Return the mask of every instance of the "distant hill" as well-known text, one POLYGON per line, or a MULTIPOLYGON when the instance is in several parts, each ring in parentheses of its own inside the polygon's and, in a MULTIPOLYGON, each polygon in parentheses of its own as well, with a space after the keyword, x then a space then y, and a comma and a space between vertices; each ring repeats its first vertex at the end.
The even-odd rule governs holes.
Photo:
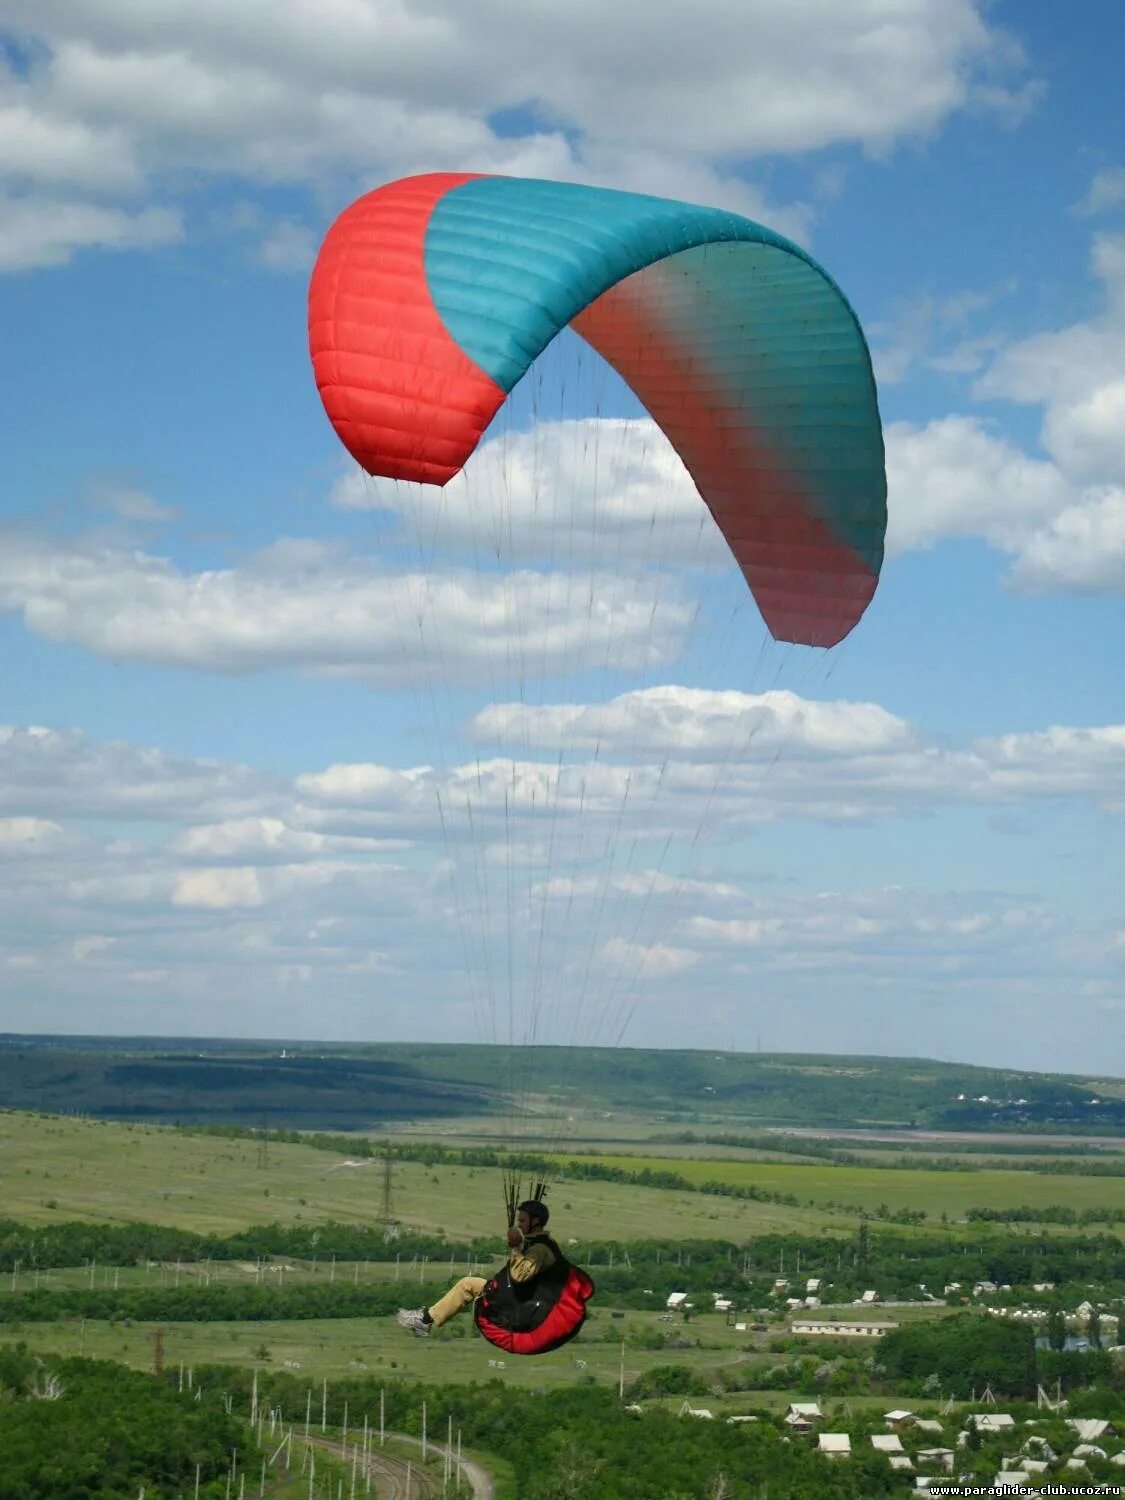
MULTIPOLYGON (((365 1129, 396 1122, 502 1115, 512 1107, 505 1088, 509 1059, 503 1048, 445 1044, 342 1044, 152 1038, 84 1038, 0 1034, 0 1107, 136 1120, 255 1124, 267 1117, 272 1128, 365 1129)), ((580 1101, 585 1112, 637 1113, 670 1123, 750 1126, 893 1127, 947 1130, 1068 1131, 1125 1134, 1125 1082, 994 1069, 916 1059, 659 1050, 538 1048, 521 1050, 520 1061, 539 1105, 549 1097, 553 1111, 580 1101)))

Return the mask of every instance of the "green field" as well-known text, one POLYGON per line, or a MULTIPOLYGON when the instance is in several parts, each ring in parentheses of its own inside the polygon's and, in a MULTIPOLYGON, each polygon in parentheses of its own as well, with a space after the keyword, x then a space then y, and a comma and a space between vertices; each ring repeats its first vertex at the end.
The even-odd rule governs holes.
MULTIPOLYGON (((201 1232, 224 1233, 262 1223, 377 1222, 381 1211, 382 1175, 378 1163, 296 1144, 270 1142, 266 1162, 257 1141, 187 1134, 167 1127, 5 1113, 0 1116, 0 1198, 6 1216, 34 1224, 69 1219, 159 1223, 201 1232)), ((598 1154, 591 1159, 625 1171, 668 1170, 696 1183, 715 1181, 796 1197, 797 1206, 600 1181, 558 1181, 551 1196, 558 1232, 579 1241, 642 1238, 728 1238, 740 1243, 771 1232, 848 1232, 860 1211, 923 1209, 930 1222, 961 1219, 972 1206, 1061 1205, 1070 1208, 1125 1207, 1125 1178, 996 1170, 886 1169, 817 1163, 598 1154)), ((394 1209, 404 1229, 439 1233, 452 1241, 502 1234, 504 1214, 495 1169, 395 1162, 393 1179, 394 1209)))
POLYGON ((599 1154, 592 1159, 626 1171, 657 1170, 672 1171, 694 1183, 717 1181, 736 1187, 755 1186, 771 1192, 791 1194, 803 1202, 824 1205, 833 1202, 854 1210, 872 1210, 881 1204, 890 1209, 924 1209, 931 1219, 945 1213, 951 1218, 962 1217, 969 1207, 1063 1206, 1076 1210, 1105 1207, 1125 1209, 1125 1178, 999 1170, 934 1170, 923 1168, 884 1169, 822 1163, 768 1162, 599 1154))
MULTIPOLYGON (((454 1383, 497 1379, 528 1390, 569 1385, 583 1377, 616 1386, 621 1376, 621 1331, 657 1326, 657 1314, 628 1312, 619 1321, 604 1311, 591 1315, 586 1334, 550 1360, 528 1360, 504 1355, 472 1333, 467 1319, 424 1341, 399 1328, 392 1318, 193 1323, 163 1322, 165 1366, 187 1370, 206 1364, 291 1370, 316 1382, 351 1372, 454 1383)), ((154 1325, 68 1320, 0 1331, 0 1344, 30 1339, 37 1351, 112 1359, 140 1368, 152 1367, 154 1325)), ((734 1332, 719 1315, 705 1314, 693 1320, 689 1333, 699 1346, 674 1351, 639 1349, 626 1344, 624 1366, 627 1383, 649 1368, 675 1361, 703 1371, 739 1364, 755 1368, 778 1362, 747 1335, 734 1332)))
MULTIPOLYGON (((169 1128, 5 1113, 0 1116, 0 1198, 5 1216, 35 1224, 66 1219, 159 1223, 201 1232, 223 1233, 263 1223, 378 1222, 381 1202, 380 1166, 301 1145, 270 1143, 268 1167, 260 1164, 258 1143, 182 1133, 169 1128)), ((558 1184, 551 1196, 559 1232, 580 1239, 623 1239, 659 1236, 745 1239, 774 1231, 815 1231, 833 1224, 848 1226, 851 1217, 804 1209, 594 1181, 558 1184)), ((402 1227, 440 1233, 457 1242, 494 1233, 500 1241, 505 1226, 499 1175, 492 1169, 395 1163, 394 1206, 402 1227)))
MULTIPOLYGON (((1064 1205, 1073 1209, 1122 1203, 1122 1178, 995 1169, 880 1168, 819 1161, 760 1161, 737 1152, 701 1159, 677 1152, 648 1155, 640 1133, 636 1151, 596 1152, 589 1137, 578 1146, 592 1161, 626 1172, 663 1169, 699 1184, 710 1181, 797 1197, 799 1207, 626 1183, 557 1179, 550 1199, 560 1241, 574 1240, 602 1286, 580 1337, 545 1360, 505 1356, 476 1335, 468 1315, 427 1339, 414 1338, 389 1316, 231 1318, 231 1311, 343 1311, 343 1299, 210 1298, 201 1291, 199 1313, 209 1305, 225 1319, 190 1321, 195 1301, 159 1295, 139 1303, 146 1315, 114 1318, 67 1318, 0 1325, 0 1348, 23 1343, 41 1357, 81 1354, 152 1370, 159 1328, 164 1369, 188 1384, 204 1366, 218 1367, 220 1392, 236 1370, 286 1373, 298 1383, 290 1420, 302 1429, 307 1400, 315 1414, 322 1382, 349 1378, 370 1384, 351 1421, 377 1420, 379 1386, 409 1379, 432 1386, 495 1382, 515 1393, 539 1393, 587 1384, 615 1390, 660 1367, 677 1366, 644 1389, 675 1392, 681 1371, 695 1377, 690 1404, 724 1415, 782 1411, 789 1402, 818 1396, 828 1419, 845 1429, 853 1415, 903 1405, 918 1409, 917 1394, 871 1389, 869 1340, 794 1338, 773 1278, 782 1271, 801 1292, 801 1260, 771 1246, 768 1268, 754 1249, 755 1236, 779 1232, 856 1243, 866 1239, 858 1214, 925 1208, 928 1228, 895 1227, 895 1258, 912 1260, 900 1237, 928 1235, 944 1213, 953 1224, 972 1206, 1064 1205), (614 1240, 729 1240, 749 1247, 753 1281, 744 1280, 720 1248, 708 1271, 692 1271, 690 1250, 673 1274, 695 1305, 689 1321, 664 1312, 670 1256, 646 1295, 635 1254, 616 1300, 605 1262, 623 1260, 614 1240), (711 1291, 731 1283, 742 1329, 711 1310, 711 1291)), ((338 1151, 282 1140, 234 1139, 164 1127, 2 1112, 0 1119, 0 1198, 4 1216, 32 1227, 70 1220, 154 1224, 220 1234, 276 1223, 314 1228, 331 1221, 377 1226, 383 1210, 383 1163, 348 1151, 368 1149, 365 1137, 340 1138, 338 1151)), ((382 1307, 427 1305, 471 1266, 461 1251, 421 1258, 377 1237, 379 1261, 313 1256, 315 1241, 301 1234, 302 1254, 231 1261, 101 1263, 40 1270, 25 1264, 0 1276, 0 1308, 13 1293, 78 1291, 327 1286, 393 1287, 382 1307)), ((393 1162, 393 1208, 403 1229, 443 1235, 450 1241, 495 1237, 498 1264, 505 1221, 497 1168, 393 1162)), ((852 1302, 822 1315, 904 1323, 948 1317, 963 1308, 912 1302, 859 1309, 852 1302)), ((973 1253, 994 1235, 1010 1238, 1009 1228, 973 1225, 950 1232, 956 1251, 973 1253)), ((912 1296, 917 1272, 889 1283, 871 1279, 885 1297, 912 1296)), ((857 1296, 846 1268, 824 1284, 824 1295, 857 1296)), ((648 1394, 644 1402, 680 1411, 684 1397, 648 1394)))

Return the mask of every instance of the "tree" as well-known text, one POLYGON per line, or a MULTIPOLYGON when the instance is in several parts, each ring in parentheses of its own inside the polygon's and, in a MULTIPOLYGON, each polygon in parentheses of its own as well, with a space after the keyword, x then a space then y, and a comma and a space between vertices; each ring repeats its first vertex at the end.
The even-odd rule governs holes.
POLYGON ((856 1265, 859 1270, 866 1272, 868 1268, 870 1256, 870 1236, 867 1216, 864 1212, 860 1217, 856 1239, 856 1265))
POLYGON ((1102 1348, 1101 1325, 1101 1317, 1098 1309, 1092 1308, 1089 1314, 1087 1322, 1087 1335, 1089 1347, 1096 1350, 1102 1348))
POLYGON ((1049 1347, 1056 1352, 1060 1352, 1065 1349, 1066 1345, 1067 1332, 1065 1316, 1061 1309, 1056 1309, 1050 1314, 1047 1325, 1047 1336, 1049 1347))

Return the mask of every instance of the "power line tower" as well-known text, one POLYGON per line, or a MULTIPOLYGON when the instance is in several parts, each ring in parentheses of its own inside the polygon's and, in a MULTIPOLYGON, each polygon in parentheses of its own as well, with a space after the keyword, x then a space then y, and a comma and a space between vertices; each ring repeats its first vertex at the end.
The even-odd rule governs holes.
POLYGON ((393 1165, 391 1155, 385 1154, 382 1159, 383 1167, 381 1201, 378 1221, 386 1240, 398 1239, 400 1233, 400 1229, 393 1203, 393 1165))

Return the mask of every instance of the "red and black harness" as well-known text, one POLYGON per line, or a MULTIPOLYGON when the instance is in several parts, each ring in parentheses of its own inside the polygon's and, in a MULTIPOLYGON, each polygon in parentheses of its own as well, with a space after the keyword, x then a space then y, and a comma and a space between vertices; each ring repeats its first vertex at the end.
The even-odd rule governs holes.
POLYGON ((538 1243, 548 1247, 556 1259, 550 1267, 524 1282, 512 1281, 507 1264, 489 1280, 474 1309, 475 1324, 488 1342, 511 1354, 539 1354, 558 1348, 578 1333, 586 1318, 586 1303, 595 1293, 595 1284, 587 1272, 571 1264, 550 1236, 540 1233, 525 1238, 524 1249, 538 1243))

